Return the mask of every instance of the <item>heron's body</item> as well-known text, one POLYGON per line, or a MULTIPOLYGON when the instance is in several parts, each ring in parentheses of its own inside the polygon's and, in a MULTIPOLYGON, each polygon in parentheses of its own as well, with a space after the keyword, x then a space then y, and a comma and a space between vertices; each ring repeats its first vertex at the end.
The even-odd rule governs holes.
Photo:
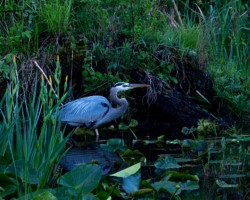
POLYGON ((101 96, 90 96, 82 98, 77 99, 73 101, 69 102, 62 106, 58 113, 58 120, 66 123, 72 126, 84 126, 84 125, 88 128, 95 129, 98 136, 97 128, 101 125, 109 122, 118 118, 127 110, 128 104, 127 100, 124 98, 120 98, 116 95, 119 91, 123 91, 135 88, 148 87, 148 85, 142 84, 132 84, 120 82, 114 85, 110 90, 110 98, 112 102, 118 105, 116 108, 112 107, 109 101, 105 97, 101 96))
POLYGON ((128 106, 128 101, 127 103, 126 99, 120 99, 125 103, 120 106, 116 108, 113 108, 110 103, 105 97, 101 96, 90 96, 82 98, 69 102, 63 106, 62 107, 58 112, 59 120, 68 124, 72 126, 77 126, 77 127, 86 125, 85 126, 88 128, 96 129, 97 128, 102 124, 107 123, 111 121, 120 117, 126 110, 128 106))

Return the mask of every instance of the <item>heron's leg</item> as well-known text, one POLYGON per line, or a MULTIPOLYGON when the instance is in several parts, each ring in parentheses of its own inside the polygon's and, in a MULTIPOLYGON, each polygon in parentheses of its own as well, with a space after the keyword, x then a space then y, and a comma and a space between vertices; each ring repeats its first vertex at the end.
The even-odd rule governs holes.
POLYGON ((98 129, 95 129, 96 137, 96 142, 100 141, 99 140, 99 134, 98 129))

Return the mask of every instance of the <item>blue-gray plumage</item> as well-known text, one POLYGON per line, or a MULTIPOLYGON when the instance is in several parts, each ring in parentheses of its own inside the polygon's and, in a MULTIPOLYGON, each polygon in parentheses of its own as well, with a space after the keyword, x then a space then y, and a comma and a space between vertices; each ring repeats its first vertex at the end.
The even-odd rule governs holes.
POLYGON ((95 129, 97 137, 98 142, 98 132, 97 128, 101 125, 109 122, 118 118, 127 110, 128 104, 127 100, 124 98, 118 98, 117 94, 119 91, 123 91, 135 88, 147 87, 150 85, 142 84, 134 84, 119 82, 114 85, 110 90, 110 98, 112 102, 117 104, 119 106, 116 108, 112 107, 109 101, 105 97, 101 96, 91 96, 77 99, 73 101, 69 102, 62 106, 58 113, 58 120, 66 123, 72 126, 84 126, 84 125, 88 128, 95 129))

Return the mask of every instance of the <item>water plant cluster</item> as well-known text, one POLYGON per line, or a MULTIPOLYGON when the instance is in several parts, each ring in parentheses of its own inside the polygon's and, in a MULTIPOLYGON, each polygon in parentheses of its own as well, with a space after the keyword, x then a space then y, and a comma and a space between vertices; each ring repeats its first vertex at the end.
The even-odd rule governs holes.
MULTIPOLYGON (((204 1, 174 0, 165 1, 141 0, 137 1, 115 0, 47 0, 41 1, 35 0, 19 1, 5 0, 0 3, 0 199, 199 199, 221 198, 226 199, 249 199, 250 194, 249 175, 250 164, 249 131, 250 110, 249 21, 249 3, 243 0, 204 1), (201 95, 202 102, 219 117, 226 119, 230 123, 226 130, 221 130, 215 122, 201 119, 196 127, 183 127, 180 138, 170 140, 166 135, 151 139, 137 137, 133 130, 138 125, 134 119, 127 125, 121 123, 118 127, 121 132, 131 133, 135 139, 131 141, 118 138, 109 138, 101 147, 103 151, 117 153, 125 164, 115 172, 104 174, 102 164, 94 160, 83 164, 68 172, 60 170, 60 162, 70 149, 68 144, 69 138, 75 133, 66 131, 66 126, 56 121, 55 116, 62 104, 70 99, 79 97, 84 94, 106 94, 107 90, 114 82, 130 80, 135 70, 142 70, 151 76, 156 77, 170 88, 182 88, 183 82, 189 82, 185 77, 185 71, 179 66, 185 66, 206 72, 213 82, 213 88, 216 95, 208 99, 201 95), (137 149, 136 144, 144 148, 137 149)), ((189 96, 195 95, 190 91, 189 96)))

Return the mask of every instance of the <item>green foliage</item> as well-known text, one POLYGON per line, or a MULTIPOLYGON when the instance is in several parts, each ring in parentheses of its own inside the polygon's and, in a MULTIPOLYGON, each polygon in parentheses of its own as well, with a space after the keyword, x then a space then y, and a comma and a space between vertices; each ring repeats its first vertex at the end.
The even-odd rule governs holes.
POLYGON ((164 31, 161 37, 160 36, 160 41, 164 42, 167 45, 171 47, 174 46, 182 51, 186 49, 196 50, 196 51, 200 50, 200 45, 205 42, 203 40, 203 36, 204 26, 201 24, 195 25, 191 23, 187 23, 184 28, 183 26, 175 28, 168 25, 164 30, 164 31))
POLYGON ((240 186, 237 184, 228 184, 224 181, 218 180, 216 180, 217 185, 222 188, 232 188, 240 186))
MULTIPOLYGON (((23 58, 29 57, 43 59, 50 55, 55 46, 60 46, 59 52, 63 51, 66 71, 69 62, 81 63, 85 92, 122 80, 129 80, 132 72, 139 69, 149 72, 171 85, 178 84, 177 74, 184 71, 178 71, 179 66, 189 64, 193 67, 201 66, 210 73, 214 80, 214 87, 217 94, 214 101, 210 101, 217 109, 219 116, 236 117, 247 125, 250 107, 249 50, 249 6, 244 0, 232 1, 228 0, 218 1, 158 1, 146 0, 142 1, 88 0, 61 1, 57 0, 35 1, 5 1, 0 8, 0 81, 9 80, 4 96, 0 102, 0 198, 10 198, 20 196, 20 199, 90 199, 133 198, 156 199, 162 196, 171 199, 179 199, 191 196, 189 199, 200 198, 199 179, 211 176, 215 176, 213 187, 209 182, 209 187, 204 196, 214 198, 214 194, 226 199, 226 189, 236 189, 243 195, 248 188, 249 168, 249 136, 241 136, 233 123, 231 129, 221 133, 217 131, 218 127, 215 123, 204 120, 199 121, 198 127, 182 128, 183 137, 193 137, 193 139, 166 141, 161 137, 153 141, 149 140, 143 141, 147 148, 152 144, 162 149, 167 142, 169 151, 171 145, 178 145, 183 153, 175 157, 173 154, 163 156, 154 162, 147 165, 156 167, 157 177, 141 181, 140 171, 145 167, 138 164, 116 173, 119 178, 113 176, 101 177, 99 167, 95 165, 88 165, 67 173, 56 180, 53 173, 64 149, 67 138, 64 138, 64 128, 57 123, 52 113, 56 112, 66 97, 67 81, 64 86, 64 94, 59 93, 61 70, 58 61, 53 82, 40 80, 37 75, 33 91, 26 91, 23 82, 18 75, 18 71, 22 69, 12 59, 13 54, 17 54, 22 64, 27 62, 23 58), (216 138, 224 134, 233 138, 216 138), (44 189, 53 185, 54 189, 44 189), (179 11, 173 8, 175 3, 179 11), (95 180, 91 179, 90 174, 94 176, 95 180)), ((126 162, 132 164, 139 162, 145 157, 137 149, 129 150, 123 139, 109 139, 101 148, 114 152, 120 152, 126 162)), ((138 124, 134 121, 128 125, 121 123, 118 127, 123 131, 130 130, 137 137, 131 130, 138 124)))
POLYGON ((85 35, 89 38, 93 38, 98 37, 105 33, 105 31, 107 28, 109 24, 108 19, 108 14, 107 10, 102 7, 103 3, 97 0, 92 0, 86 1, 76 0, 72 2, 75 10, 74 15, 73 22, 76 29, 76 33, 84 34, 85 35))
POLYGON ((141 161, 145 159, 145 156, 138 150, 133 150, 127 149, 125 152, 121 153, 121 156, 122 158, 126 163, 132 165, 130 164, 134 164, 141 161))
POLYGON ((72 2, 71 0, 63 1, 64 2, 57 0, 50 0, 46 2, 45 2, 40 11, 40 15, 42 24, 45 24, 46 27, 48 32, 55 35, 58 35, 62 33, 66 33, 69 29, 71 20, 71 10, 72 2))
POLYGON ((103 1, 92 0, 90 1, 75 1, 76 7, 75 18, 77 19, 75 22, 77 31, 85 34, 89 37, 101 38, 105 39, 110 42, 115 41, 122 35, 122 36, 130 38, 137 39, 141 37, 147 33, 152 32, 156 29, 160 29, 164 26, 166 19, 166 15, 160 11, 160 5, 156 2, 148 0, 144 1, 135 2, 131 1, 129 2, 124 0, 120 1, 115 1, 111 0, 103 1))
POLYGON ((195 181, 191 181, 189 180, 183 183, 181 182, 178 183, 170 181, 164 180, 157 182, 152 185, 155 189, 159 191, 161 190, 174 196, 179 199, 181 197, 177 196, 183 191, 188 190, 188 191, 195 190, 199 189, 199 185, 195 181))
POLYGON ((174 169, 182 167, 178 164, 177 163, 173 157, 169 156, 165 156, 160 158, 155 162, 154 166, 155 164, 156 169, 163 170, 174 169))
POLYGON ((90 165, 85 165, 75 169, 65 174, 58 179, 58 183, 66 188, 64 189, 68 191, 72 196, 76 197, 80 197, 88 194, 96 188, 101 178, 102 171, 101 170, 100 166, 89 164, 90 165))
POLYGON ((28 55, 33 54, 29 51, 37 51, 38 47, 37 39, 38 35, 36 28, 36 23, 35 18, 38 12, 38 2, 33 1, 31 2, 25 2, 25 4, 21 2, 8 1, 1 5, 0 14, 1 21, 0 22, 0 43, 1 41, 0 53, 15 53, 19 52, 20 53, 24 53, 28 55))
POLYGON ((11 53, 7 55, 6 54, 5 59, 2 59, 1 57, 0 62, 0 78, 4 78, 7 79, 9 75, 10 71, 10 65, 12 62, 13 53, 12 55, 11 53))
POLYGON ((84 65, 83 67, 84 69, 82 72, 82 76, 84 77, 85 85, 84 83, 85 88, 84 91, 87 92, 95 89, 99 87, 100 85, 100 83, 111 82, 111 83, 119 81, 119 78, 114 77, 110 71, 106 72, 108 73, 103 73, 96 71, 88 65, 84 65))
POLYGON ((169 66, 165 61, 163 61, 159 64, 161 65, 157 67, 158 68, 152 71, 157 74, 157 75, 160 79, 169 82, 167 83, 172 83, 177 84, 178 82, 177 78, 172 75, 171 73, 173 72, 174 68, 174 66, 170 64, 169 66))
MULTIPOLYGON (((1 44, 6 45, 7 45, 8 48, 7 49, 3 49, 1 50, 5 52, 5 53, 9 52, 6 50, 11 50, 12 53, 14 53, 18 51, 22 52, 29 53, 29 49, 27 48, 31 47, 31 38, 32 30, 27 30, 22 23, 18 23, 14 25, 10 27, 9 27, 8 31, 6 34, 2 36, 0 34, 0 38, 1 44)), ((4 46, 0 47, 0 48, 4 48, 2 47, 4 46)))
POLYGON ((226 109, 230 116, 235 115, 242 119, 246 118, 247 115, 250 108, 250 102, 248 98, 250 90, 249 85, 249 49, 247 44, 250 42, 247 36, 249 31, 249 23, 247 19, 248 15, 246 11, 248 9, 248 5, 243 2, 245 1, 226 1, 224 5, 216 4, 210 7, 209 20, 206 21, 206 25, 210 38, 211 43, 209 47, 211 48, 210 54, 211 58, 209 69, 212 71, 212 75, 214 78, 215 88, 218 94, 216 101, 219 105, 219 112, 222 113, 226 109))
POLYGON ((83 68, 82 75, 84 79, 84 83, 85 91, 86 92, 93 90, 100 87, 100 83, 106 84, 107 82, 112 83, 121 81, 119 77, 114 75, 109 67, 106 68, 106 69, 101 66, 96 65, 95 67, 96 63, 108 62, 108 60, 110 60, 111 63, 113 59, 109 59, 106 56, 110 56, 106 49, 105 50, 104 46, 98 43, 99 44, 93 44, 93 50, 89 51, 91 50, 86 51, 86 55, 84 61, 84 65, 81 67, 83 68))
POLYGON ((210 29, 212 46, 214 55, 218 55, 229 62, 233 61, 237 63, 236 69, 247 70, 249 63, 249 59, 247 58, 249 54, 249 49, 247 44, 249 44, 249 37, 247 37, 249 29, 248 15, 246 11, 249 6, 242 1, 227 1, 222 5, 216 4, 213 6, 211 6, 210 13, 210 20, 207 21, 207 27, 210 29))
MULTIPOLYGON (((64 150, 66 141, 69 136, 65 138, 61 129, 61 123, 57 124, 52 112, 57 112, 62 102, 66 97, 66 93, 59 99, 59 84, 58 82, 56 92, 51 86, 47 87, 43 79, 40 82, 40 90, 38 90, 38 81, 34 87, 33 94, 30 94, 23 90, 18 78, 16 59, 14 56, 13 63, 10 65, 11 69, 9 78, 11 81, 6 88, 6 92, 0 104, 1 115, 0 132, 0 154, 6 161, 0 165, 4 166, 5 172, 12 175, 17 182, 15 185, 17 190, 20 194, 24 192, 27 193, 32 191, 31 185, 36 184, 38 188, 43 188, 49 181, 57 163, 59 157, 64 150), (22 183, 24 183, 25 191, 22 190, 22 183), (20 94, 22 94, 23 99, 20 99, 20 94)), ((60 66, 58 60, 57 65, 58 73, 56 73, 54 77, 60 79, 60 66)))
POLYGON ((223 61, 223 64, 217 64, 211 63, 210 67, 215 81, 214 87, 217 92, 216 101, 218 105, 218 109, 219 113, 223 113, 224 110, 227 110, 228 116, 236 116, 239 118, 243 119, 243 126, 244 124, 244 118, 246 118, 249 113, 250 107, 250 103, 249 99, 250 91, 249 83, 250 83, 249 75, 245 71, 238 68, 235 62, 228 62, 227 66, 223 61))
POLYGON ((125 144, 125 143, 123 139, 119 139, 118 138, 114 139, 109 139, 106 144, 101 144, 101 146, 104 150, 112 152, 121 151, 123 151, 128 148, 127 147, 125 144))
POLYGON ((130 167, 118 172, 114 174, 109 175, 112 176, 121 178, 125 178, 130 176, 138 172, 139 169, 140 171, 141 165, 142 164, 138 163, 136 164, 135 164, 130 167))

